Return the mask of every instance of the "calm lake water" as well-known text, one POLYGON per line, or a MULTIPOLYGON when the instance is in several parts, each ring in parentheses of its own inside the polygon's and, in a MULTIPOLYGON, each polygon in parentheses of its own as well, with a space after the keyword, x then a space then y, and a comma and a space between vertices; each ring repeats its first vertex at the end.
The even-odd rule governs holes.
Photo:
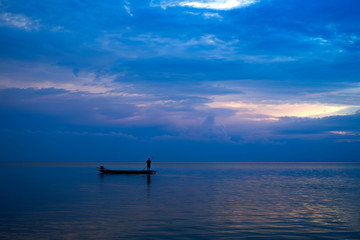
MULTIPOLYGON (((96 172, 97 163, 1 163, 0 186, 0 239, 360 239, 360 163, 154 163, 153 167, 159 172, 149 177, 145 175, 101 175, 96 172)), ((122 169, 143 169, 145 163, 103 163, 107 168, 122 169)))

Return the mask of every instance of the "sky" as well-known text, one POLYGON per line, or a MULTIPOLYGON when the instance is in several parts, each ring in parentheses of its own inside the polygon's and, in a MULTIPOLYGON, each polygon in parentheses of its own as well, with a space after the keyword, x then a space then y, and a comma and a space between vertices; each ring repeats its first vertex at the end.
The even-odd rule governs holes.
POLYGON ((314 1, 292 0, 79 0, 0 0, 0 161, 145 161, 149 155, 155 161, 359 161, 360 147, 360 17, 358 11, 360 4, 358 0, 320 0, 314 1))

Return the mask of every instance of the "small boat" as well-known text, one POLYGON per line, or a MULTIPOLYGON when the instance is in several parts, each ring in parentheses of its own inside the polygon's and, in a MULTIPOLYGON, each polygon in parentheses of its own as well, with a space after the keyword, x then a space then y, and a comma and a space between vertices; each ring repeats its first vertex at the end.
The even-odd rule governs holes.
POLYGON ((102 169, 97 170, 102 173, 100 174, 153 174, 157 172, 154 170, 118 170, 102 169))

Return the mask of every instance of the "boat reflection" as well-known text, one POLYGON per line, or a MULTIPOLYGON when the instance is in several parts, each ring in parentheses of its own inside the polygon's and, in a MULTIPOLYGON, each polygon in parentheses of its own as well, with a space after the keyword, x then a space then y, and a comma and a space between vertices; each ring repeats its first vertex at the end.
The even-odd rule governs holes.
POLYGON ((100 179, 103 180, 105 176, 108 177, 113 176, 122 177, 120 178, 124 177, 128 177, 139 176, 137 177, 141 176, 146 175, 146 181, 149 186, 151 183, 151 175, 154 175, 152 174, 130 174, 132 175, 126 174, 125 175, 119 174, 113 174, 99 173, 100 179))

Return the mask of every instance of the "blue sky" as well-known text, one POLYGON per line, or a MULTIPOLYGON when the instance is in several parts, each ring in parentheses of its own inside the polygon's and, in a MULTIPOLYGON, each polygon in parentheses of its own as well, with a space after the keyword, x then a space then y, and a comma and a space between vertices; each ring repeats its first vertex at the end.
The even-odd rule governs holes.
POLYGON ((141 160, 151 156, 159 160, 272 161, 357 161, 360 150, 360 57, 360 21, 358 1, 322 0, 313 1, 293 0, 118 0, 91 1, 87 0, 39 0, 34 2, 22 0, 0 0, 0 143, 2 147, 0 158, 5 161, 68 160, 141 160))

